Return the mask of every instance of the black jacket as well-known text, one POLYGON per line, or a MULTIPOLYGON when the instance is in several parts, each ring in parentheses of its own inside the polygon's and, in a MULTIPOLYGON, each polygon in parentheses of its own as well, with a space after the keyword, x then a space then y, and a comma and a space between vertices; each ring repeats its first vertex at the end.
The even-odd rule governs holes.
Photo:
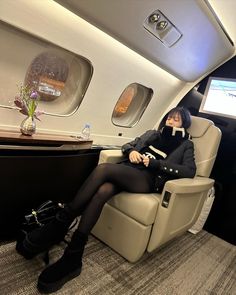
MULTIPOLYGON (((150 161, 148 168, 152 169, 156 169, 155 172, 156 177, 155 182, 155 190, 159 192, 162 190, 164 185, 167 180, 179 178, 194 178, 196 171, 196 166, 194 158, 194 146, 192 140, 184 140, 180 145, 163 160, 158 160, 150 161)), ((146 146, 150 144, 155 138, 160 138, 161 134, 160 131, 154 130, 148 130, 141 136, 136 138, 132 141, 123 145, 122 147, 122 151, 124 155, 128 156, 131 151, 135 150, 139 152, 146 146)))

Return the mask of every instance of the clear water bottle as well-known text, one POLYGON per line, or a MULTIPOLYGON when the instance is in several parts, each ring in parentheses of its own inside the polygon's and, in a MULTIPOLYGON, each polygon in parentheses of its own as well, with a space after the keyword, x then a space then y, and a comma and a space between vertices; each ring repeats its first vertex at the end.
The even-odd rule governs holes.
POLYGON ((81 132, 81 136, 83 140, 89 140, 90 136, 90 124, 86 123, 84 127, 81 132))

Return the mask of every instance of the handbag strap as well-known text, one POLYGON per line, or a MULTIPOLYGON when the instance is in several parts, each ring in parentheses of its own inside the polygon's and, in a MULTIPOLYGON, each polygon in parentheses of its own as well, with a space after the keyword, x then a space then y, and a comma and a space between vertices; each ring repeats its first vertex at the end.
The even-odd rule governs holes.
POLYGON ((64 204, 59 202, 57 202, 50 200, 48 200, 46 201, 40 205, 36 211, 39 212, 44 209, 51 206, 56 206, 62 208, 64 208, 64 204))
POLYGON ((40 226, 44 225, 38 220, 38 216, 36 216, 46 209, 49 208, 53 207, 58 208, 64 208, 64 204, 59 202, 57 202, 50 200, 48 200, 46 201, 39 206, 37 210, 33 209, 32 208, 31 213, 34 218, 36 223, 40 226))

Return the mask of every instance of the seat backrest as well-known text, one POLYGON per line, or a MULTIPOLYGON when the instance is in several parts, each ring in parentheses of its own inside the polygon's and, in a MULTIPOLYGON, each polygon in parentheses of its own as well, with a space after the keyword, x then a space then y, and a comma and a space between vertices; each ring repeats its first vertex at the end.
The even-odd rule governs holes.
POLYGON ((192 139, 194 144, 195 159, 197 167, 196 177, 192 179, 186 178, 168 181, 166 183, 163 190, 154 225, 153 224, 152 232, 147 249, 148 253, 159 247, 176 236, 181 234, 188 230, 196 221, 200 213, 209 190, 214 184, 214 180, 209 178, 217 153, 221 137, 221 131, 216 127, 212 121, 204 118, 192 116, 192 124, 188 131, 192 135, 192 139))
POLYGON ((221 132, 219 128, 215 126, 211 120, 199 117, 192 116, 192 123, 188 131, 191 135, 195 150, 195 158, 197 169, 196 175, 200 176, 209 177, 215 161, 220 142, 221 138, 221 132))

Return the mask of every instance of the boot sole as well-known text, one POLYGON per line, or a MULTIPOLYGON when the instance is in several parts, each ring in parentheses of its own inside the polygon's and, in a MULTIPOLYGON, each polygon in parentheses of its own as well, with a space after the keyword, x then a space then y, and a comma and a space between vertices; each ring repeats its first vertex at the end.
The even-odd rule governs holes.
POLYGON ((60 280, 57 281, 52 283, 45 283, 39 280, 38 281, 37 288, 40 293, 45 294, 52 293, 57 291, 63 287, 63 285, 67 283, 67 282, 80 275, 82 268, 83 267, 80 267, 74 271, 70 273, 66 276, 60 280))

